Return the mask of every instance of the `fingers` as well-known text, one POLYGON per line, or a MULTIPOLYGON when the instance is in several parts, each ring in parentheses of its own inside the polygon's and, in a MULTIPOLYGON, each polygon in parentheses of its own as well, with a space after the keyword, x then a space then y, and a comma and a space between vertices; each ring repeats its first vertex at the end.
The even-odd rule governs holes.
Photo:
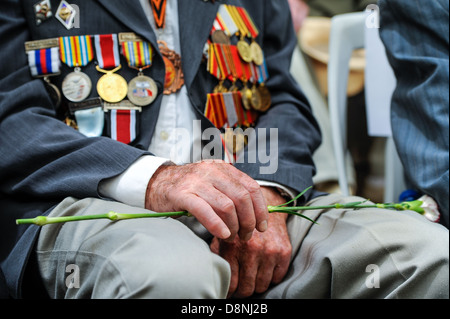
POLYGON ((251 237, 255 228, 259 231, 262 232, 266 231, 267 227, 268 213, 267 205, 260 188, 259 184, 248 176, 233 167, 228 165, 228 170, 224 173, 228 174, 228 178, 220 178, 215 181, 215 187, 229 198, 231 199, 234 204, 239 224, 239 238, 247 242, 251 237))
POLYGON ((189 194, 184 199, 180 199, 188 212, 195 212, 195 216, 200 223, 214 236, 216 236, 221 239, 226 239, 230 238, 231 234, 229 228, 221 218, 216 214, 211 206, 203 199, 197 196, 189 194))
POLYGON ((203 162, 181 166, 173 166, 162 169, 152 178, 147 191, 146 207, 155 211, 170 211, 187 210, 215 236, 222 239, 226 239, 233 240, 237 234, 242 241, 249 241, 255 229, 263 232, 267 229, 268 209, 259 184, 251 178, 231 165, 224 163, 203 162))

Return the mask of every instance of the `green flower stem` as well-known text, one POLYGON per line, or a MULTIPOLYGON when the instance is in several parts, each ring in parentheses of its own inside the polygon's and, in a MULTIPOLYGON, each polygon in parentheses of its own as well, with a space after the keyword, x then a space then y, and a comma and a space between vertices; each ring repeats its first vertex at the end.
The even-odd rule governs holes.
POLYGON ((170 217, 193 216, 187 212, 178 212, 156 213, 130 214, 121 214, 114 212, 109 212, 109 213, 97 215, 72 216, 58 217, 53 217, 39 216, 35 218, 29 219, 20 219, 16 220, 16 225, 30 224, 34 224, 40 226, 51 224, 79 221, 89 220, 108 219, 112 221, 115 221, 131 219, 147 218, 166 217, 170 217))
MULTIPOLYGON (((284 204, 276 206, 268 206, 269 213, 285 213, 298 216, 308 220, 313 223, 317 223, 315 221, 299 212, 302 212, 300 211, 334 209, 352 209, 373 208, 403 210, 412 210, 424 215, 424 209, 420 206, 424 203, 420 201, 416 201, 388 204, 364 204, 368 201, 353 202, 344 204, 337 204, 325 206, 301 206, 291 207, 287 205, 293 202, 300 197, 311 188, 308 188, 292 200, 284 204)), ((184 216, 191 217, 193 215, 186 211, 182 212, 152 213, 134 214, 121 214, 114 212, 110 212, 106 214, 96 215, 75 216, 55 217, 38 216, 38 217, 30 219, 20 219, 16 220, 16 224, 20 225, 27 224, 34 224, 40 226, 51 224, 88 220, 104 219, 108 219, 112 221, 143 218, 178 217, 184 216)))

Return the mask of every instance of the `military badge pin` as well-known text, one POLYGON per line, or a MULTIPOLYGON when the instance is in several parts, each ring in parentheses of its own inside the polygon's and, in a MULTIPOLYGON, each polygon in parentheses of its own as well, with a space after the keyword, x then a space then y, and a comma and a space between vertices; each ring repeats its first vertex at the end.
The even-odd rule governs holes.
POLYGON ((34 5, 34 10, 36 19, 36 23, 38 26, 43 22, 47 20, 53 16, 51 8, 51 5, 50 0, 44 0, 39 2, 34 5))
POLYGON ((56 18, 69 30, 73 27, 75 19, 77 12, 74 7, 70 5, 67 1, 63 0, 60 4, 57 10, 56 14, 56 18))

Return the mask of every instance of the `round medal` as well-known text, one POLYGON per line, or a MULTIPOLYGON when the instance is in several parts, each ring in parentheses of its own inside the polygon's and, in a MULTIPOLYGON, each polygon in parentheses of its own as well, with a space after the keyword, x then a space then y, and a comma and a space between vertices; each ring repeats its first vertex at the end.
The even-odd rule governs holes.
POLYGON ((263 53, 261 48, 257 42, 253 41, 250 46, 250 48, 252 59, 253 62, 258 65, 262 65, 264 61, 263 53))
POLYGON ((260 92, 256 86, 253 86, 251 90, 252 93, 251 104, 254 110, 259 111, 261 110, 262 106, 262 99, 260 93, 260 92))
POLYGON ((76 69, 75 71, 67 75, 63 81, 62 86, 62 92, 66 99, 72 102, 80 102, 86 99, 90 94, 92 87, 92 83, 88 75, 76 69))
POLYGON ((244 135, 242 130, 237 129, 237 130, 230 129, 226 129, 224 136, 226 146, 228 150, 234 154, 239 154, 245 147, 247 143, 246 139, 246 135, 244 135))
POLYGON ((128 92, 128 86, 126 80, 121 76, 111 72, 109 72, 102 76, 99 80, 97 84, 97 90, 100 97, 105 101, 111 103, 117 103, 123 100, 127 96, 128 92))
POLYGON ((242 101, 243 105, 246 110, 251 110, 252 106, 251 100, 252 98, 252 91, 246 85, 241 91, 242 101))
POLYGON ((264 112, 265 112, 270 108, 271 104, 271 95, 268 89, 265 85, 260 85, 258 88, 259 93, 261 98, 261 107, 259 111, 264 112))
POLYGON ((127 98, 134 104, 138 106, 145 106, 151 104, 156 98, 158 94, 158 88, 155 82, 152 78, 139 74, 137 77, 130 81, 128 88, 127 98))
POLYGON ((56 110, 61 105, 62 99, 61 93, 57 87, 48 80, 45 80, 45 87, 52 100, 54 103, 56 110))
POLYGON ((211 36, 211 38, 214 44, 215 43, 229 45, 230 45, 230 40, 229 38, 224 31, 220 30, 216 30, 211 36))
POLYGON ((237 44, 237 46, 239 54, 244 61, 248 63, 252 62, 252 58, 250 46, 246 41, 242 40, 240 40, 237 44))

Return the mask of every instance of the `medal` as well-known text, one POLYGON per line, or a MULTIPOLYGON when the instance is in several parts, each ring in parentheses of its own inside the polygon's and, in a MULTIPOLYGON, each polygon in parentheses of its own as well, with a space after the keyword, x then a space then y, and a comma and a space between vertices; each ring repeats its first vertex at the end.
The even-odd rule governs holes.
POLYGON ((245 26, 245 31, 246 29, 247 34, 251 39, 250 49, 249 47, 251 57, 251 61, 257 65, 261 65, 263 62, 263 55, 262 50, 258 43, 254 40, 259 36, 259 31, 252 19, 245 8, 241 7, 236 7, 235 11, 236 10, 242 22, 245 26))
POLYGON ((145 106, 151 104, 156 98, 158 94, 158 87, 153 79, 144 75, 143 70, 151 67, 153 59, 153 50, 152 46, 133 33, 127 33, 123 34, 119 34, 119 40, 121 44, 123 54, 128 62, 129 67, 138 70, 139 72, 137 77, 129 82, 127 95, 128 99, 134 104, 140 106, 145 106))
POLYGON ((101 69, 98 65, 96 68, 99 72, 106 73, 99 80, 97 84, 97 91, 100 97, 105 101, 111 103, 117 103, 123 100, 127 96, 128 92, 128 85, 126 81, 123 77, 119 75, 114 73, 122 67, 120 65, 112 70, 108 71, 101 69))
POLYGON ((263 53, 261 48, 258 44, 257 42, 253 41, 250 46, 251 57, 253 62, 257 65, 262 65, 264 60, 263 53))
POLYGON ((121 69, 118 45, 117 34, 109 34, 105 35, 95 35, 95 46, 98 63, 96 67, 97 70, 105 74, 99 80, 97 84, 97 91, 100 97, 105 101, 111 103, 116 103, 121 101, 128 95, 128 85, 125 79, 121 76, 115 73, 117 71, 121 69))
POLYGON ((108 113, 109 123, 107 130, 111 139, 118 141, 125 144, 129 144, 135 140, 139 131, 139 115, 142 110, 141 107, 137 107, 127 100, 124 100, 119 103, 113 104, 105 103, 104 107, 104 111, 108 113))
POLYGON ((49 81, 51 80, 47 77, 44 77, 45 84, 46 90, 50 97, 54 103, 55 104, 55 108, 59 108, 60 104, 61 106, 62 98, 61 93, 57 87, 49 81))
POLYGON ((62 83, 62 92, 66 99, 72 102, 80 102, 86 99, 90 94, 92 87, 92 83, 89 77, 84 73, 80 71, 80 68, 75 68, 75 71, 71 73, 66 76, 62 83))
POLYGON ((258 88, 259 94, 261 98, 261 105, 259 111, 261 112, 265 112, 270 108, 271 104, 271 95, 267 87, 263 84, 261 84, 258 88))
POLYGON ((72 102, 80 102, 86 99, 90 95, 92 88, 92 83, 88 75, 87 75, 81 71, 81 67, 87 66, 94 58, 94 52, 91 37, 89 36, 74 36, 70 37, 63 37, 59 38, 60 55, 61 61, 71 68, 74 68, 74 72, 67 75, 63 81, 62 86, 62 91, 65 98, 72 102))
POLYGON ((253 85, 251 92, 252 96, 251 97, 251 104, 254 110, 255 109, 257 111, 261 111, 262 109, 262 99, 261 94, 256 85, 253 85))
POLYGON ((103 103, 100 98, 94 98, 82 102, 76 103, 68 103, 70 114, 74 116, 76 121, 78 131, 88 137, 97 137, 102 135, 104 126, 104 114, 102 105, 103 103))
POLYGON ((247 87, 247 84, 244 84, 244 86, 242 90, 241 89, 241 94, 242 98, 243 106, 246 110, 251 110, 252 108, 252 90, 247 87))
POLYGON ((145 106, 151 104, 155 100, 158 93, 158 88, 154 80, 147 76, 143 75, 143 73, 139 73, 137 77, 129 82, 127 95, 129 100, 134 104, 140 106, 145 106))
POLYGON ((60 63, 58 41, 57 39, 49 39, 47 40, 42 40, 26 42, 25 47, 26 53, 28 57, 28 61, 31 74, 34 78, 43 78, 45 84, 45 88, 53 101, 56 109, 61 105, 61 94, 58 88, 50 82, 49 77, 59 75, 60 71, 61 61, 60 63))
POLYGON ((47 20, 51 17, 53 16, 51 8, 51 5, 50 0, 44 0, 39 2, 34 5, 34 9, 36 20, 36 25, 38 26, 43 22, 47 20))
POLYGON ((72 28, 74 23, 75 17, 77 13, 74 7, 70 5, 67 1, 63 0, 62 0, 57 10, 56 14, 56 18, 69 30, 72 28))
POLYGON ((166 42, 159 40, 158 43, 160 52, 162 55, 165 63, 166 71, 165 81, 164 88, 164 94, 169 95, 176 92, 181 89, 184 84, 184 75, 182 71, 181 62, 181 57, 174 51, 169 49, 166 42))
POLYGON ((231 128, 227 128, 225 131, 224 137, 225 141, 225 144, 229 152, 233 154, 239 154, 245 147, 247 143, 247 136, 244 134, 242 129, 238 128, 234 130, 231 128))
POLYGON ((230 40, 229 38, 224 31, 220 30, 217 30, 212 33, 211 38, 214 43, 230 45, 230 40))

